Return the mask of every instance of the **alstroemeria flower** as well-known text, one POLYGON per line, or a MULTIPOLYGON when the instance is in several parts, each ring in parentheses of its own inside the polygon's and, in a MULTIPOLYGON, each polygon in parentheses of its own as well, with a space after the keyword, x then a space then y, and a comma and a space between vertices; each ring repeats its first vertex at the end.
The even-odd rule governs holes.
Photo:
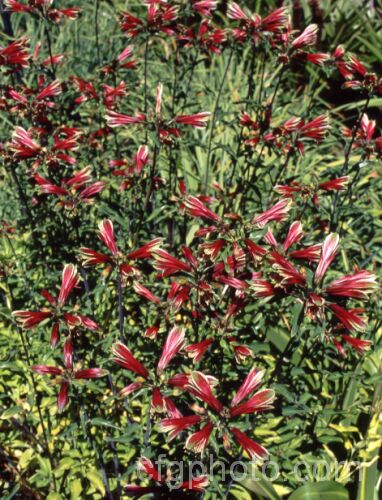
POLYGON ((36 365, 32 366, 32 370, 38 374, 47 375, 51 375, 55 377, 55 383, 60 385, 57 401, 57 405, 60 412, 63 411, 69 402, 69 387, 73 380, 90 379, 98 378, 103 376, 107 373, 102 369, 98 368, 76 369, 73 365, 73 349, 70 337, 68 337, 65 342, 63 349, 64 364, 64 368, 46 365, 36 365))
POLYGON ((203 415, 193 415, 177 418, 165 418, 160 423, 161 432, 168 432, 171 440, 187 428, 202 423, 200 430, 188 436, 185 446, 198 453, 203 453, 207 446, 210 438, 215 429, 223 434, 223 440, 227 441, 227 437, 230 433, 236 441, 253 459, 265 459, 268 451, 232 425, 231 421, 242 415, 260 413, 270 409, 274 400, 274 390, 264 389, 253 393, 261 383, 264 373, 253 367, 234 396, 229 407, 225 408, 213 393, 213 387, 218 382, 200 372, 193 372, 189 375, 180 375, 177 379, 173 378, 171 383, 186 390, 191 394, 207 404, 207 413, 203 415), (212 415, 207 414, 212 410, 212 415))
POLYGON ((170 476, 168 471, 167 475, 163 475, 161 471, 156 468, 151 460, 144 456, 142 456, 138 461, 137 467, 139 471, 143 472, 152 480, 156 482, 156 485, 148 486, 140 486, 129 484, 124 487, 125 492, 129 495, 140 496, 150 493, 158 494, 164 497, 170 497, 173 490, 203 492, 208 485, 209 481, 206 475, 202 475, 189 477, 189 479, 178 484, 174 484, 174 480, 170 476))
POLYGON ((99 223, 99 237, 106 247, 110 251, 111 255, 104 254, 86 247, 81 247, 79 251, 85 267, 96 266, 100 264, 107 264, 117 268, 122 274, 131 275, 139 274, 139 270, 131 265, 136 261, 149 258, 162 241, 161 238, 154 239, 135 250, 125 253, 120 252, 117 245, 112 220, 105 219, 99 223))
POLYGON ((13 314, 24 329, 32 329, 45 320, 49 319, 53 323, 51 332, 50 341, 52 348, 56 345, 60 338, 60 325, 65 325, 69 332, 76 326, 80 325, 87 329, 94 331, 100 327, 91 319, 76 312, 67 312, 65 307, 72 290, 79 284, 79 278, 77 272, 77 268, 72 264, 66 264, 63 270, 61 286, 59 294, 56 298, 45 289, 41 291, 41 295, 49 302, 50 306, 39 311, 28 311, 24 310, 14 311, 13 314))
MULTIPOLYGON (((121 391, 120 395, 125 396, 130 394, 143 387, 148 387, 152 392, 152 409, 156 411, 169 411, 167 398, 162 395, 161 388, 165 383, 162 374, 173 358, 177 355, 184 345, 185 339, 185 331, 177 327, 172 327, 163 346, 162 353, 157 365, 156 374, 152 371, 149 371, 132 353, 129 348, 120 342, 113 345, 113 359, 115 363, 143 378, 143 382, 130 384, 121 391)), ((171 412, 177 411, 175 406, 171 412)))

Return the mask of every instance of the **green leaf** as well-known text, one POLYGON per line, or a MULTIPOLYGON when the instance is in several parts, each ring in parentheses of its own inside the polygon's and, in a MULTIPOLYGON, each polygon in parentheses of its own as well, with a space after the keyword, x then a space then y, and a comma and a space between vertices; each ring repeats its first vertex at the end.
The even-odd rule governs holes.
POLYGON ((87 472, 87 478, 94 487, 104 496, 105 494, 105 486, 104 486, 102 478, 99 472, 94 469, 87 472))
POLYGON ((240 485, 246 489, 264 498, 271 500, 281 500, 281 497, 277 493, 274 487, 270 481, 266 479, 256 467, 251 464, 251 473, 242 480, 238 480, 236 483, 240 485))
POLYGON ((323 481, 321 482, 307 483, 300 487, 292 493, 288 500, 349 500, 349 495, 347 489, 342 485, 333 481, 323 481))
POLYGON ((101 418, 94 418, 90 421, 93 426, 97 426, 113 428, 119 430, 120 430, 120 428, 109 421, 101 418))
POLYGON ((75 500, 81 497, 82 489, 81 479, 76 479, 72 481, 71 481, 69 485, 69 489, 71 497, 71 499, 75 500))
POLYGON ((10 418, 18 414, 23 411, 23 408, 20 406, 12 406, 3 412, 0 418, 3 420, 9 419, 10 418))
POLYGON ((60 494, 56 492, 54 492, 50 493, 47 497, 46 500, 63 500, 63 498, 60 494))
POLYGON ((235 485, 235 486, 231 488, 229 492, 229 496, 231 496, 238 500, 251 500, 252 498, 251 494, 243 487, 238 485, 235 485))

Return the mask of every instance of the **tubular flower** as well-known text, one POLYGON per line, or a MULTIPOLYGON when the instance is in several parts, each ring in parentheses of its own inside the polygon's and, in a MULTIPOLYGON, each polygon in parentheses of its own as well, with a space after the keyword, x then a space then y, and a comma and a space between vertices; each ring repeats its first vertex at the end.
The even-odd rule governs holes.
POLYGON ((158 271, 162 271, 162 276, 169 276, 176 273, 181 272, 190 272, 192 267, 188 264, 172 256, 163 249, 156 249, 154 252, 154 266, 158 271))
POLYGON ((339 236, 333 233, 328 235, 323 244, 319 261, 316 269, 314 278, 316 282, 320 282, 323 278, 328 268, 334 259, 336 255, 339 243, 339 236))
POLYGON ((179 351, 183 347, 185 338, 185 331, 176 327, 173 327, 169 334, 164 345, 161 357, 158 363, 157 370, 158 373, 162 372, 167 366, 171 360, 179 351))
POLYGON ((117 364, 143 378, 145 381, 137 381, 130 384, 120 391, 120 396, 124 397, 129 395, 143 387, 150 387, 151 395, 151 407, 154 412, 161 412, 165 411, 170 417, 182 416, 170 399, 162 395, 160 387, 164 382, 163 372, 175 356, 183 347, 185 334, 184 330, 174 327, 170 331, 164 344, 161 356, 157 364, 156 374, 149 371, 132 353, 129 348, 120 342, 115 343, 112 348, 113 360, 117 364))
POLYGON ((80 12, 80 9, 72 7, 68 8, 58 9, 52 6, 52 0, 29 0, 25 3, 16 0, 5 0, 5 4, 12 13, 26 13, 33 14, 53 23, 58 24, 64 19, 68 19, 73 20, 77 18, 80 12))
POLYGON ((141 145, 138 149, 137 153, 133 156, 133 163, 131 166, 126 160, 113 160, 109 162, 110 167, 114 168, 112 175, 117 177, 122 178, 122 182, 119 187, 120 190, 128 189, 132 187, 134 179, 140 176, 142 172, 146 165, 148 165, 150 161, 149 156, 149 151, 147 146, 141 145))
POLYGON ((49 303, 50 307, 40 311, 14 311, 13 314, 22 327, 26 329, 32 329, 48 318, 52 324, 50 342, 53 348, 57 344, 60 338, 60 326, 65 325, 69 332, 76 326, 80 326, 93 331, 98 330, 98 325, 91 319, 78 313, 66 312, 65 309, 69 296, 73 290, 79 283, 79 278, 77 274, 77 268, 72 264, 67 264, 64 268, 62 274, 62 279, 60 291, 58 297, 54 297, 46 290, 42 290, 41 294, 49 303))
POLYGON ((264 227, 268 223, 271 221, 282 221, 286 218, 288 213, 291 208, 290 200, 283 199, 278 202, 272 207, 252 219, 252 224, 260 228, 264 227))
POLYGON ((74 369, 73 364, 73 349, 70 337, 65 340, 63 351, 64 361, 64 368, 45 365, 36 365, 32 366, 32 370, 38 374, 47 375, 52 375, 56 377, 55 382, 60 385, 57 401, 58 410, 62 412, 69 403, 69 386, 73 380, 90 379, 98 378, 103 376, 107 373, 99 368, 78 369, 74 369))
POLYGON ((5 47, 0 47, 0 66, 7 66, 14 70, 18 70, 22 68, 27 68, 29 64, 30 54, 28 50, 29 41, 25 38, 21 38, 12 42, 5 47))
POLYGON ((251 40, 255 45, 263 38, 270 38, 282 32, 288 25, 288 13, 285 7, 279 8, 264 18, 257 14, 246 13, 236 2, 230 2, 228 5, 227 16, 228 18, 238 22, 240 25, 232 30, 234 38, 239 42, 243 43, 247 40, 251 40))
POLYGON ((329 295, 357 298, 363 300, 367 300, 368 296, 378 288, 378 284, 376 282, 376 276, 368 271, 358 271, 351 275, 346 275, 334 281, 327 286, 326 291, 329 295))
POLYGON ((357 310, 347 310, 340 306, 336 304, 329 304, 328 306, 329 308, 340 322, 341 322, 344 327, 350 331, 365 331, 367 324, 365 319, 359 315, 357 310))
POLYGON ((105 185, 104 181, 98 181, 86 187, 84 187, 86 183, 92 182, 92 178, 90 174, 90 167, 85 167, 84 169, 78 172, 71 178, 64 180, 60 186, 53 184, 52 182, 38 174, 34 174, 34 180, 44 194, 52 194, 58 196, 60 200, 59 204, 70 210, 74 210, 78 208, 82 202, 87 203, 92 203, 95 195, 99 193, 104 189, 105 185))
MULTIPOLYGON (((234 396, 229 407, 225 409, 212 393, 212 386, 217 384, 217 380, 200 372, 193 372, 189 375, 180 375, 171 379, 172 384, 185 390, 207 404, 223 421, 216 427, 223 432, 223 440, 227 440, 227 436, 230 432, 238 444, 253 458, 263 458, 267 457, 267 451, 231 424, 231 420, 245 414, 263 412, 270 409, 275 396, 273 390, 265 389, 257 392, 251 396, 261 383, 264 373, 253 367, 234 396)), ((186 429, 199 423, 203 423, 201 429, 188 436, 185 446, 198 453, 203 453, 207 446, 215 426, 207 414, 202 416, 194 415, 184 417, 165 419, 160 422, 160 431, 169 433, 169 438, 173 439, 186 429)))
POLYGON ((113 361, 118 364, 124 368, 137 374, 147 379, 149 377, 149 373, 145 367, 134 357, 129 349, 125 345, 118 341, 113 347, 112 351, 114 356, 113 361))
POLYGON ((105 219, 99 223, 99 228, 98 235, 100 239, 105 245, 111 254, 110 256, 91 249, 86 247, 83 247, 79 249, 81 259, 83 260, 84 266, 95 266, 101 264, 108 264, 117 267, 122 274, 138 274, 138 270, 130 265, 129 262, 149 258, 163 240, 157 238, 145 244, 137 249, 124 254, 119 251, 116 241, 113 224, 110 219, 105 219))
MULTIPOLYGON (((143 472, 152 480, 156 482, 156 485, 150 486, 139 486, 131 484, 126 485, 124 489, 129 496, 141 496, 150 493, 155 493, 165 497, 170 497, 174 488, 174 483, 173 478, 169 474, 169 470, 166 477, 162 475, 161 471, 156 468, 151 460, 143 456, 138 460, 137 469, 142 472, 143 472)), ((188 491, 203 492, 208 485, 209 481, 206 475, 191 476, 185 481, 176 484, 176 490, 188 491)))
POLYGON ((207 339, 205 340, 194 344, 190 344, 185 347, 185 351, 187 352, 188 356, 192 358, 194 363, 198 362, 213 343, 213 339, 207 339))

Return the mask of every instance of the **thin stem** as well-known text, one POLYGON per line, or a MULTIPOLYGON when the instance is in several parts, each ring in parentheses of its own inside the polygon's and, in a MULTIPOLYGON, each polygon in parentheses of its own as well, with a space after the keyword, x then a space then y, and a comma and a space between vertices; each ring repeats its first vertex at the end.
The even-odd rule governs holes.
POLYGON ((204 191, 206 193, 209 179, 210 164, 211 160, 212 144, 215 128, 218 110, 221 96, 225 82, 232 59, 234 51, 234 47, 232 46, 225 69, 223 75, 215 102, 211 123, 209 139, 208 145, 207 160, 205 177, 204 186, 204 191))
POLYGON ((148 185, 145 199, 143 207, 141 216, 138 222, 136 230, 133 241, 134 241, 134 245, 137 245, 139 234, 143 221, 143 219, 148 209, 150 201, 151 196, 155 186, 155 171, 157 159, 159 152, 159 147, 156 143, 154 147, 153 160, 151 166, 149 178, 149 185, 148 185))
MULTIPOLYGON (((53 488, 56 493, 57 487, 56 480, 54 474, 54 470, 55 468, 52 455, 50 451, 46 428, 44 422, 39 399, 39 395, 36 382, 33 371, 31 369, 31 362, 24 334, 21 328, 20 329, 16 324, 15 327, 19 335, 23 349, 25 358, 28 366, 31 377, 33 389, 35 396, 36 406, 43 435, 45 445, 45 449, 50 465, 52 472, 53 488)), ((14 297, 12 290, 7 282, 7 286, 9 293, 11 302, 10 307, 11 311, 13 309, 14 297)))
POLYGON ((53 58, 52 43, 50 35, 49 24, 48 20, 46 18, 45 21, 45 31, 47 39, 49 56, 50 58, 50 63, 51 67, 50 71, 53 78, 56 78, 56 76, 53 58))
POLYGON ((27 202, 27 198, 21 184, 15 169, 13 165, 11 165, 10 168, 10 173, 13 180, 16 186, 19 198, 21 203, 23 207, 23 210, 26 216, 27 216, 32 227, 34 227, 34 221, 32 213, 29 207, 27 202))
POLYGON ((123 290, 121 272, 119 270, 117 282, 118 298, 119 321, 119 328, 120 340, 123 344, 125 342, 124 335, 124 319, 123 298, 123 290))
MULTIPOLYGON (((250 70, 248 78, 248 86, 245 105, 244 108, 247 111, 249 102, 252 99, 254 90, 253 80, 254 66, 255 68, 256 51, 252 49, 252 55, 250 63, 250 70)), ((236 172, 236 168, 238 164, 239 156, 243 138, 244 128, 242 125, 241 127, 237 147, 235 158, 235 160, 229 181, 227 185, 231 186, 236 172)), ((264 62, 265 56, 263 59, 263 69, 265 65, 264 62)))
MULTIPOLYGON (((250 176, 250 164, 249 162, 242 176, 243 182, 238 186, 237 193, 239 193, 243 185, 244 180, 247 175, 247 184, 253 185, 256 179, 257 169, 260 163, 263 152, 265 148, 265 143, 263 143, 253 168, 252 176, 250 176)), ((286 67, 284 64, 281 68, 276 85, 273 92, 270 103, 268 107, 272 112, 275 101, 286 67)), ((245 211, 246 200, 247 201, 248 190, 244 192, 242 197, 240 201, 240 207, 243 207, 245 211)))
POLYGON ((101 60, 100 53, 99 33, 99 14, 100 0, 95 0, 95 20, 94 18, 95 24, 95 31, 96 47, 98 64, 100 65, 101 60))
MULTIPOLYGON (((117 483, 117 498, 118 500, 121 496, 120 471, 120 467, 118 458, 117 451, 114 440, 109 441, 109 446, 113 454, 113 458, 114 470, 116 475, 117 483)), ((86 275, 85 269, 81 265, 80 271, 83 281, 88 304, 90 310, 93 316, 90 298, 90 290, 86 275)), ((114 395, 116 391, 110 374, 106 377, 108 378, 108 383, 111 390, 114 395)))
POLYGON ((289 150, 286 155, 285 160, 283 164, 277 174, 275 179, 273 183, 271 183, 270 189, 267 195, 266 205, 268 205, 270 196, 273 190, 273 189, 278 183, 281 177, 286 171, 288 167, 289 162, 291 158, 290 150, 289 150))
POLYGON ((144 112, 146 115, 147 111, 147 80, 148 60, 148 54, 149 42, 149 38, 147 35, 145 43, 144 56, 144 112))
POLYGON ((90 432, 88 432, 86 428, 90 421, 84 405, 82 401, 80 406, 83 414, 84 421, 83 430, 84 436, 87 441, 92 448, 94 452, 101 472, 102 480, 104 484, 106 492, 106 497, 110 500, 114 500, 111 492, 109 483, 104 462, 96 441, 93 438, 90 432))
POLYGON ((148 447, 150 443, 151 426, 151 422, 150 407, 149 407, 146 419, 146 426, 145 435, 144 439, 145 447, 148 447))
POLYGON ((186 90, 183 97, 183 103, 180 114, 183 114, 186 107, 187 101, 191 87, 192 82, 194 74, 194 71, 197 64, 197 60, 198 52, 199 51, 195 50, 195 53, 191 63, 190 74, 189 78, 188 79, 186 90))
MULTIPOLYGON (((352 133, 351 139, 345 152, 345 157, 343 166, 340 173, 340 177, 346 175, 348 172, 351 151, 358 131, 360 126, 363 115, 365 114, 369 105, 371 97, 372 96, 368 95, 364 105, 358 116, 356 125, 352 133)), ((340 192, 338 190, 335 195, 334 201, 332 207, 330 222, 330 230, 334 231, 337 226, 338 222, 338 212, 337 207, 342 209, 343 203, 338 207, 338 204, 340 196, 340 192)), ((346 199, 346 193, 345 196, 346 199)))

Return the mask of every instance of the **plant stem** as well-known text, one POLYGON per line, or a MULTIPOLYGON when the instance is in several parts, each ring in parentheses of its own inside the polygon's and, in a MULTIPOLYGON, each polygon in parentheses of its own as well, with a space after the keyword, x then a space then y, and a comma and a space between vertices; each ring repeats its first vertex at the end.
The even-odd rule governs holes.
POLYGON ((123 344, 125 342, 124 335, 124 319, 123 298, 123 290, 121 272, 119 270, 117 282, 118 298, 119 321, 119 328, 120 340, 123 344))
MULTIPOLYGON (((117 500, 121 497, 120 470, 120 466, 118 458, 117 451, 114 440, 109 441, 109 447, 113 454, 113 458, 114 470, 116 475, 117 483, 117 500)), ((88 304, 92 314, 93 314, 92 307, 91 309, 90 292, 89 285, 87 280, 86 273, 85 269, 81 265, 80 271, 84 284, 85 292, 87 299, 88 304)), ((109 386, 113 394, 115 395, 115 388, 109 372, 107 376, 109 386)), ((77 237, 79 237, 78 232, 77 233, 77 237)))
POLYGON ((151 196, 155 186, 155 181, 154 177, 157 159, 159 152, 159 147, 156 143, 154 147, 153 160, 151 166, 149 178, 149 182, 143 207, 141 216, 138 222, 135 234, 133 239, 135 247, 138 242, 139 234, 143 221, 143 219, 148 209, 150 201, 151 196))
MULTIPOLYGON (((371 96, 369 94, 366 99, 363 107, 358 116, 356 125, 352 133, 351 139, 345 152, 344 163, 339 176, 343 176, 347 174, 350 160, 350 156, 353 145, 358 131, 360 126, 363 115, 365 114, 369 105, 371 96)), ((330 231, 335 231, 338 223, 338 209, 342 208, 343 204, 342 202, 338 208, 338 204, 340 196, 340 192, 338 190, 335 195, 331 213, 330 222, 330 231)), ((346 192, 345 197, 346 199, 346 192)))
POLYGON ((50 35, 49 25, 49 21, 45 18, 45 31, 47 39, 50 62, 51 67, 50 72, 51 70, 51 75, 55 80, 56 76, 55 69, 53 59, 52 43, 50 35))
POLYGON ((144 52, 144 112, 146 115, 147 111, 147 80, 148 60, 148 59, 149 37, 147 35, 146 38, 144 52))
MULTIPOLYGON (((23 349, 28 368, 31 376, 32 384, 35 396, 36 406, 43 435, 45 445, 45 449, 50 465, 52 472, 53 489, 56 493, 57 489, 56 479, 54 475, 54 470, 55 468, 53 458, 49 448, 49 444, 45 425, 42 414, 37 385, 33 371, 31 369, 31 362, 25 338, 22 329, 15 325, 15 327, 19 335, 23 349)), ((13 311, 14 296, 11 288, 7 282, 7 286, 11 302, 10 305, 10 310, 13 311)))
MULTIPOLYGON (((247 110, 249 102, 252 98, 254 89, 253 82, 253 76, 255 64, 256 54, 255 50, 252 50, 252 55, 250 63, 250 70, 248 78, 248 86, 245 105, 244 109, 247 110)), ((242 144, 244 127, 241 125, 240 131, 237 148, 235 158, 235 160, 231 174, 228 184, 230 186, 232 186, 233 179, 235 175, 240 153, 241 146, 242 144)), ((263 68, 265 65, 263 63, 263 68)))
MULTIPOLYGON (((247 182, 249 185, 253 185, 256 179, 257 169, 260 163, 263 152, 265 148, 265 143, 263 142, 259 153, 256 160, 255 164, 253 168, 252 176, 250 176, 250 164, 248 164, 242 176, 243 180, 248 174, 247 182)), ((281 68, 273 93, 269 106, 268 106, 272 113, 274 104, 285 70, 286 66, 284 64, 281 68)), ((245 207, 248 193, 248 189, 244 192, 240 202, 240 206, 245 212, 245 207)), ((239 193, 243 183, 238 186, 237 193, 239 193)))
POLYGON ((99 32, 99 14, 100 0, 95 0, 95 13, 94 17, 95 27, 95 31, 96 47, 98 64, 99 66, 101 62, 100 53, 99 32))
POLYGON ((106 496, 108 500, 114 500, 113 496, 110 489, 110 486, 106 471, 105 465, 103 461, 102 455, 95 440, 93 438, 90 432, 88 432, 86 427, 91 422, 85 408, 85 407, 82 401, 80 406, 83 414, 84 421, 83 430, 85 438, 94 451, 101 473, 106 492, 106 496))
POLYGON ((148 447, 149 446, 151 430, 151 422, 150 409, 150 405, 149 407, 146 419, 146 427, 144 441, 146 447, 148 447))
POLYGON ((219 108, 220 100, 223 89, 228 72, 232 59, 234 51, 234 46, 232 46, 225 69, 223 75, 215 102, 211 123, 209 139, 208 145, 207 160, 205 177, 204 186, 204 191, 206 193, 209 179, 209 174, 211 158, 212 146, 213 137, 215 129, 217 114, 219 108))
POLYGON ((197 65, 197 59, 198 53, 195 49, 195 53, 191 63, 190 74, 189 78, 188 79, 186 90, 183 97, 183 103, 180 114, 183 114, 186 107, 187 101, 188 96, 190 91, 196 65, 197 65))
POLYGON ((11 165, 9 170, 12 178, 16 186, 21 205, 23 206, 23 210, 29 221, 32 228, 34 227, 34 219, 31 211, 28 205, 26 196, 19 179, 17 175, 16 171, 13 165, 11 165))

